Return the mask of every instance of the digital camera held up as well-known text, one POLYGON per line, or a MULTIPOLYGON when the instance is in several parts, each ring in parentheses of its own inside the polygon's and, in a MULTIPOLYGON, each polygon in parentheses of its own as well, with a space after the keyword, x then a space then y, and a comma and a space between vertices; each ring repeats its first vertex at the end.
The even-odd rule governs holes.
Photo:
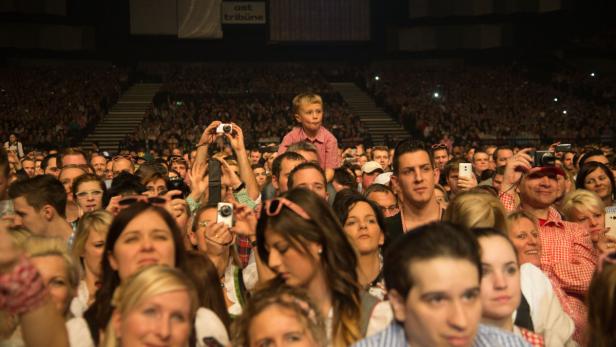
POLYGON ((221 123, 216 129, 216 133, 219 134, 226 133, 230 134, 232 131, 232 125, 228 123, 221 123))

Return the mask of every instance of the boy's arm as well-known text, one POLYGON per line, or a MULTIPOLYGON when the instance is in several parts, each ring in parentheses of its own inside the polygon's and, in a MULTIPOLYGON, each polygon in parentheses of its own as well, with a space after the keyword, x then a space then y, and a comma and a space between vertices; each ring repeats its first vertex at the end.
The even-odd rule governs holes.
POLYGON ((281 155, 281 154, 285 153, 290 144, 292 143, 290 134, 292 133, 290 132, 283 137, 283 138, 279 146, 277 153, 277 155, 281 155))

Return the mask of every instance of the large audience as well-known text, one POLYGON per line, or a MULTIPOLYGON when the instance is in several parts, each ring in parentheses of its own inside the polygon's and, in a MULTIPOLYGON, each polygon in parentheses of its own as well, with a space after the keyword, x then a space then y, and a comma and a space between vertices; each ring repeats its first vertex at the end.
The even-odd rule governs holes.
MULTIPOLYGON (((0 343, 9 346, 336 346, 615 346, 616 340, 616 158, 613 139, 605 140, 615 129, 607 120, 613 105, 566 89, 565 79, 551 85, 528 80, 517 68, 471 68, 442 71, 382 68, 366 71, 366 86, 378 102, 410 129, 410 138, 392 146, 374 146, 363 141, 345 141, 369 135, 339 95, 331 90, 318 67, 307 70, 300 65, 252 66, 154 65, 143 66, 143 73, 159 72, 164 85, 146 112, 143 124, 113 153, 68 146, 75 137, 52 126, 85 129, 119 96, 123 78, 121 70, 65 71, 66 81, 57 76, 60 70, 21 71, 22 81, 12 81, 13 88, 2 92, 26 99, 28 111, 13 100, 2 105, 5 144, 0 151, 0 343), (38 87, 39 83, 67 96, 56 101, 38 87), (89 85, 96 75, 101 85, 89 85)), ((343 67, 335 74, 359 76, 358 69, 343 67)), ((19 75, 5 70, 5 78, 19 75)))

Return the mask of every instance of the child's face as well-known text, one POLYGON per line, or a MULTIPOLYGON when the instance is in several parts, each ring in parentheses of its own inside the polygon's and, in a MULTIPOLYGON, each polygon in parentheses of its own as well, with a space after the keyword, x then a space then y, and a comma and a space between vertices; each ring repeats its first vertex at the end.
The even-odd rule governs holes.
POLYGON ((301 103, 298 112, 295 116, 297 121, 300 122, 303 128, 309 131, 318 131, 322 124, 323 114, 323 109, 322 104, 318 103, 301 103))

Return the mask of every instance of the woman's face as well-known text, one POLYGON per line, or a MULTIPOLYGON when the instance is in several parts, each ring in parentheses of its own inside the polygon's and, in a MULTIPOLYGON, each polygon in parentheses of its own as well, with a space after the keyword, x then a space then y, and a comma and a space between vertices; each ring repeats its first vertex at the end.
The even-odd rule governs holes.
POLYGON ((271 305, 253 318, 250 323, 248 330, 249 340, 249 347, 280 347, 284 346, 303 347, 316 347, 317 345, 309 331, 302 324, 296 313, 289 309, 276 305, 271 305), (276 321, 276 325, 271 323, 276 321))
POLYGON ((586 208, 579 209, 574 207, 571 212, 571 221, 575 222, 582 225, 590 231, 592 239, 598 238, 601 233, 605 228, 605 212, 603 211, 586 208))
POLYGON ((95 230, 90 230, 84 247, 84 251, 82 256, 85 269, 87 271, 99 278, 101 274, 101 264, 103 252, 105 244, 106 235, 102 233, 95 230))
POLYGON ((77 202, 78 206, 82 208, 86 212, 90 212, 102 209, 102 205, 103 191, 101 187, 101 183, 96 181, 89 181, 80 184, 76 189, 75 194, 77 198, 77 202))
POLYGON ((540 266, 541 246, 539 238, 539 232, 535 224, 530 220, 526 218, 519 218, 516 220, 511 222, 509 229, 509 237, 517 249, 520 264, 529 263, 539 267, 540 266))
POLYGON ((167 189, 165 180, 161 178, 159 178, 150 181, 146 183, 146 186, 147 190, 142 194, 149 197, 153 197, 157 196, 162 195, 167 192, 167 189))
POLYGON ((601 168, 597 168, 589 174, 588 174, 584 180, 584 186, 585 188, 598 194, 601 199, 610 198, 612 194, 613 188, 610 181, 608 176, 601 168))
POLYGON ((356 248, 360 254, 378 253, 379 248, 384 242, 384 235, 378 224, 376 214, 370 205, 364 201, 360 201, 351 207, 347 218, 343 226, 344 230, 353 242, 356 248))
POLYGON ((175 250, 172 232, 164 220, 158 213, 151 210, 146 210, 131 220, 127 225, 117 240, 109 257, 111 267, 118 272, 120 279, 124 279, 133 274, 143 267, 156 264, 175 267, 175 250))
POLYGON ((303 249, 301 250, 292 246, 279 232, 269 229, 265 231, 266 247, 269 251, 268 266, 272 269, 289 285, 295 287, 302 287, 306 288, 317 276, 321 270, 319 262, 321 246, 315 243, 306 241, 309 254, 305 253, 303 249))
POLYGON ((511 318, 512 313, 517 309, 521 299, 519 265, 513 249, 507 240, 500 236, 479 237, 479 241, 481 248, 481 260, 483 272, 483 276, 481 281, 482 318, 496 321, 511 318))
POLYGON ((72 297, 71 293, 72 293, 68 279, 68 273, 65 260, 61 257, 57 255, 51 255, 31 258, 31 261, 37 269, 50 293, 53 302, 58 312, 64 316, 68 309, 72 297))
POLYGON ((191 304, 189 293, 185 290, 177 290, 166 293, 159 294, 144 300, 123 316, 115 311, 113 319, 116 335, 121 341, 121 346, 140 346, 144 347, 155 346, 182 347, 187 346, 192 323, 190 315, 191 304))

